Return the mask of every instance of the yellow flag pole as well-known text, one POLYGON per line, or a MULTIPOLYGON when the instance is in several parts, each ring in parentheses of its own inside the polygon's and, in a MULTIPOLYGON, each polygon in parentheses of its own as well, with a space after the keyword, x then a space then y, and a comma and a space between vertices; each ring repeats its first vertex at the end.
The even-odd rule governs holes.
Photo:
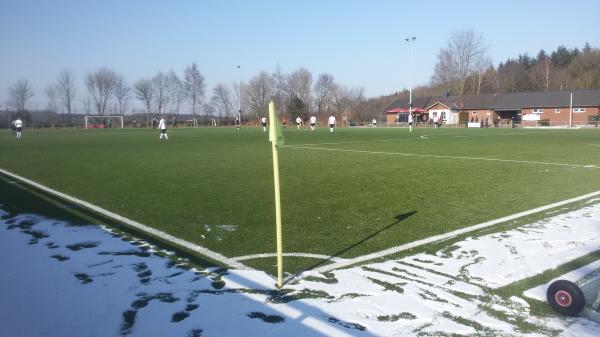
POLYGON ((270 134, 272 141, 273 168, 274 176, 275 207, 276 223, 277 258, 277 287, 282 289, 283 283, 283 259, 282 236, 281 205, 280 196, 279 164, 278 161, 278 150, 275 139, 277 137, 275 133, 275 123, 278 123, 277 117, 275 113, 275 104, 271 101, 269 105, 270 134))

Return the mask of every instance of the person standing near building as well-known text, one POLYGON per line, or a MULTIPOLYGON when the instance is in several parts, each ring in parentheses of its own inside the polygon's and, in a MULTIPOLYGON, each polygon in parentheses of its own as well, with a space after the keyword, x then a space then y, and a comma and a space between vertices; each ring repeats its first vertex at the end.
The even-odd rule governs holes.
POLYGON ((414 122, 414 118, 412 114, 410 112, 408 116, 409 132, 412 132, 412 126, 414 122))
POLYGON ((315 117, 314 115, 310 117, 310 127, 312 131, 314 131, 316 126, 316 122, 317 120, 316 115, 315 117))
POLYGON ((266 132, 267 130, 267 118, 264 116, 262 116, 260 120, 261 125, 263 128, 263 132, 266 132))
POLYGON ((434 112, 433 119, 434 128, 437 128, 438 126, 438 118, 437 113, 434 112))
POLYGON ((373 128, 376 127, 377 122, 375 117, 374 119, 373 117, 372 122, 372 126, 373 128))
POLYGON ((21 138, 23 123, 20 118, 17 118, 14 122, 15 132, 16 130, 16 135, 17 139, 19 139, 21 138))
POLYGON ((331 133, 335 130, 334 129, 336 123, 336 119, 334 115, 331 115, 328 120, 328 123, 330 127, 330 131, 331 133))
POLYGON ((159 140, 165 138, 165 141, 168 140, 167 129, 167 123, 164 117, 162 115, 161 118, 158 124, 158 129, 159 129, 161 133, 160 134, 159 140))
POLYGON ((302 122, 302 120, 300 116, 298 116, 295 121, 297 126, 298 131, 299 130, 301 126, 302 122))

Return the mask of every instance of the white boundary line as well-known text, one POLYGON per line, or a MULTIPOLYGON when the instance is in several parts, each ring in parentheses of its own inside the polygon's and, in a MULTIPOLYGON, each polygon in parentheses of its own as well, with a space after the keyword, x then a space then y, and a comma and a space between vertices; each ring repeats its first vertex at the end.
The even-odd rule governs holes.
POLYGON ((363 262, 383 257, 431 243, 448 240, 463 234, 492 226, 522 217, 540 212, 557 207, 600 195, 600 191, 596 191, 588 194, 540 207, 508 216, 486 222, 443 234, 412 242, 370 254, 361 256, 321 267, 301 274, 301 278, 303 274, 316 272, 321 273, 328 272, 333 270, 346 267, 363 262))
MULTIPOLYGON (((543 134, 550 133, 565 131, 567 130, 545 130, 545 132, 514 132, 498 134, 477 134, 479 135, 461 134, 446 133, 436 134, 428 134, 418 136, 420 137, 426 137, 430 139, 438 138, 445 136, 450 136, 447 138, 460 138, 483 137, 503 136, 518 135, 543 134)), ((365 140, 347 141, 337 142, 315 143, 296 144, 284 145, 283 147, 315 146, 326 145, 353 144, 351 143, 383 142, 406 141, 420 139, 411 137, 412 138, 397 138, 387 139, 365 140)))
MULTIPOLYGON (((57 191, 35 182, 0 168, 0 173, 26 183, 39 189, 92 210, 103 215, 107 216, 141 231, 208 257, 225 265, 242 270, 255 270, 238 261, 257 257, 268 257, 276 254, 258 254, 232 258, 228 258, 218 253, 147 226, 104 209, 92 204, 57 191)), ((454 231, 420 240, 384 250, 350 259, 335 258, 336 262, 301 274, 316 272, 322 273, 349 266, 363 262, 380 258, 427 244, 450 239, 469 232, 481 229, 564 205, 600 195, 600 190, 588 194, 529 210, 454 231)), ((331 259, 330 256, 315 254, 288 253, 287 256, 301 256, 331 259)))
POLYGON ((288 148, 297 149, 306 149, 315 150, 332 151, 349 152, 373 154, 396 155, 404 156, 423 157, 431 158, 450 159, 475 160, 487 161, 506 162, 514 163, 533 164, 548 165, 572 167, 587 168, 599 169, 600 167, 592 164, 588 165, 575 164, 557 163, 550 162, 530 161, 517 160, 479 157, 456 156, 440 155, 419 154, 411 153, 376 151, 357 150, 347 149, 328 148, 307 146, 294 146, 288 148))
POLYGON ((173 236, 164 232, 147 226, 107 210, 95 205, 55 190, 18 175, 14 174, 3 169, 0 169, 0 173, 25 183, 41 190, 89 209, 125 224, 142 232, 161 239, 176 245, 190 250, 230 267, 243 270, 255 270, 235 260, 226 257, 216 252, 173 236))
MULTIPOLYGON (((319 259, 328 260, 332 260, 338 262, 346 261, 347 259, 336 257, 332 257, 328 255, 319 254, 305 253, 284 253, 283 256, 286 257, 303 257, 319 259)), ((236 261, 240 261, 253 259, 275 257, 278 255, 275 253, 264 253, 260 254, 256 254, 234 257, 230 259, 236 261)))

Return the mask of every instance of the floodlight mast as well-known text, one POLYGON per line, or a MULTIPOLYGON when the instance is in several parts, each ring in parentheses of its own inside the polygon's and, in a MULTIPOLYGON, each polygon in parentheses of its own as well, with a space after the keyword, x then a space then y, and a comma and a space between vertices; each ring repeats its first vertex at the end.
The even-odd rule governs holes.
POLYGON ((238 117, 240 125, 241 125, 242 115, 241 117, 242 109, 242 98, 241 79, 241 66, 239 65, 237 65, 238 73, 238 94, 239 104, 238 117))
POLYGON ((412 36, 414 37, 409 37, 405 38, 405 41, 410 44, 410 48, 409 69, 409 115, 412 115, 412 66, 413 52, 414 48, 413 45, 416 40, 416 37, 412 36))

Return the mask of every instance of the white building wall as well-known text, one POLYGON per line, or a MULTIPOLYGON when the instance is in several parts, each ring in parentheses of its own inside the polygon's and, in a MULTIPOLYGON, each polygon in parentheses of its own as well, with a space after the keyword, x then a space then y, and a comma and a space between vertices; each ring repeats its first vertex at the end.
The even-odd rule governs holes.
POLYGON ((432 119, 434 115, 434 112, 438 117, 445 113, 445 118, 444 120, 446 124, 458 124, 458 111, 453 110, 449 109, 433 109, 429 110, 429 118, 432 119))

